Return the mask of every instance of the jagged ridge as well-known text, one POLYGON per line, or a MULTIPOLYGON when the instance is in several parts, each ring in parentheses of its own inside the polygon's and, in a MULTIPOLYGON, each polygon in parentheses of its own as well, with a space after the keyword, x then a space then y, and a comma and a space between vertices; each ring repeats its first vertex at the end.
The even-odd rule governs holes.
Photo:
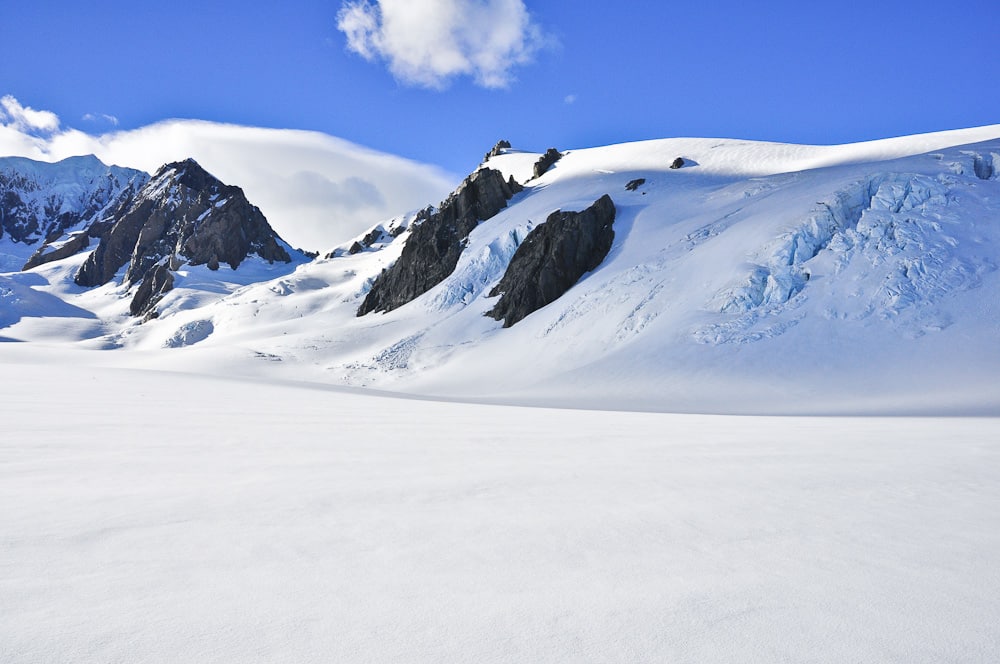
POLYGON ((513 179, 505 180, 500 172, 489 168, 483 168, 470 175, 437 211, 427 210, 419 214, 399 260, 377 277, 357 313, 361 316, 374 311, 391 311, 413 300, 440 283, 454 271, 468 235, 479 223, 492 217, 507 206, 507 201, 523 188, 513 179))
MULTIPOLYGON (((126 285, 140 283, 157 265, 176 270, 182 264, 205 265, 214 270, 223 262, 235 269, 252 253, 268 261, 290 262, 291 258, 259 209, 249 203, 239 187, 225 185, 190 159, 163 166, 134 199, 121 206, 110 221, 110 228, 76 274, 75 282, 82 286, 96 286, 109 282, 124 265, 129 264, 122 282, 126 285)), ((150 291, 152 286, 141 288, 132 307, 133 314, 147 313, 159 294, 166 292, 172 283, 160 270, 151 277, 159 287, 150 291)))

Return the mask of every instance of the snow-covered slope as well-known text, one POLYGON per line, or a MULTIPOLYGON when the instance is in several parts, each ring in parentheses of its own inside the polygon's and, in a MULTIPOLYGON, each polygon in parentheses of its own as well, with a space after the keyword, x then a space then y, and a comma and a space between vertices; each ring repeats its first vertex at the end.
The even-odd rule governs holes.
POLYGON ((147 173, 133 169, 105 165, 93 156, 67 158, 52 165, 18 157, 0 157, 0 272, 18 271, 47 238, 83 228, 117 204, 126 192, 138 190, 148 179, 147 173))
POLYGON ((614 408, 725 412, 1000 412, 1000 177, 1000 126, 842 146, 801 146, 716 139, 671 139, 570 151, 539 179, 530 175, 538 154, 508 150, 485 163, 526 186, 505 208, 470 232, 454 272, 426 293, 389 313, 355 314, 379 272, 397 260, 411 235, 411 214, 370 233, 289 274, 240 288, 200 268, 190 268, 160 303, 160 318, 142 325, 111 316, 108 295, 74 288, 65 278, 81 261, 77 257, 4 278, 8 302, 42 296, 58 302, 69 325, 32 317, 28 306, 0 334, 12 338, 72 341, 85 348, 126 347, 117 362, 284 377, 454 398, 614 408), (502 277, 518 244, 555 210, 580 211, 607 193, 615 202, 614 242, 605 260, 561 297, 508 329, 485 315, 497 302, 487 295, 502 277), (685 166, 670 168, 679 156, 685 166))

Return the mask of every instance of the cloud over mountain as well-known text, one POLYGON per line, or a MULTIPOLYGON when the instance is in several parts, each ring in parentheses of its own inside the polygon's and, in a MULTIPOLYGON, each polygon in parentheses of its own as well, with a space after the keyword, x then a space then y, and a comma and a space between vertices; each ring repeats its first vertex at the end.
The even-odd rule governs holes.
POLYGON ((438 201, 452 189, 458 178, 438 168, 373 150, 318 132, 259 128, 192 120, 168 120, 141 128, 94 135, 72 128, 61 128, 58 115, 22 106, 14 97, 4 97, 0 104, 0 156, 22 156, 42 161, 55 161, 77 155, 94 154, 104 162, 153 172, 165 163, 193 158, 222 181, 242 187, 250 201, 261 209, 275 229, 294 246, 323 251, 389 217, 438 201))
POLYGON ((470 75, 480 87, 503 88, 511 84, 513 67, 529 63, 544 41, 542 34, 521 0, 427 0, 420 2, 405 0, 350 0, 344 3, 338 15, 338 29, 346 35, 348 48, 370 61, 383 60, 396 78, 407 84, 440 89, 457 77, 470 75))

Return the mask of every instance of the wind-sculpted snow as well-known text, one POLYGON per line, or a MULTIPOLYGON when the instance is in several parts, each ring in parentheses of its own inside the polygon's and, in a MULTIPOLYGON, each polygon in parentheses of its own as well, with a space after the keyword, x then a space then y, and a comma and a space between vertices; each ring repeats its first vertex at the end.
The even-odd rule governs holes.
POLYGON ((209 320, 197 320, 183 324, 164 344, 164 348, 178 348, 191 345, 203 341, 209 337, 214 330, 213 323, 209 320))

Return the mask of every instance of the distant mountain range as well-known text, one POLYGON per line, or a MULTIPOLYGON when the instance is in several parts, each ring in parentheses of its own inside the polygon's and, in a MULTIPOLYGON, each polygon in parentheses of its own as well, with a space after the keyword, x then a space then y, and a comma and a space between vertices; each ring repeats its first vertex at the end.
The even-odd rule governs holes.
POLYGON ((164 165, 155 175, 103 164, 91 155, 48 164, 17 158, 0 158, 0 337, 80 348, 147 351, 148 363, 182 368, 221 358, 230 371, 464 399, 555 405, 733 413, 1000 413, 1000 126, 839 146, 803 146, 715 139, 670 139, 579 150, 523 152, 502 141, 447 200, 384 222, 315 258, 288 247, 238 187, 224 184, 191 160, 164 165))

